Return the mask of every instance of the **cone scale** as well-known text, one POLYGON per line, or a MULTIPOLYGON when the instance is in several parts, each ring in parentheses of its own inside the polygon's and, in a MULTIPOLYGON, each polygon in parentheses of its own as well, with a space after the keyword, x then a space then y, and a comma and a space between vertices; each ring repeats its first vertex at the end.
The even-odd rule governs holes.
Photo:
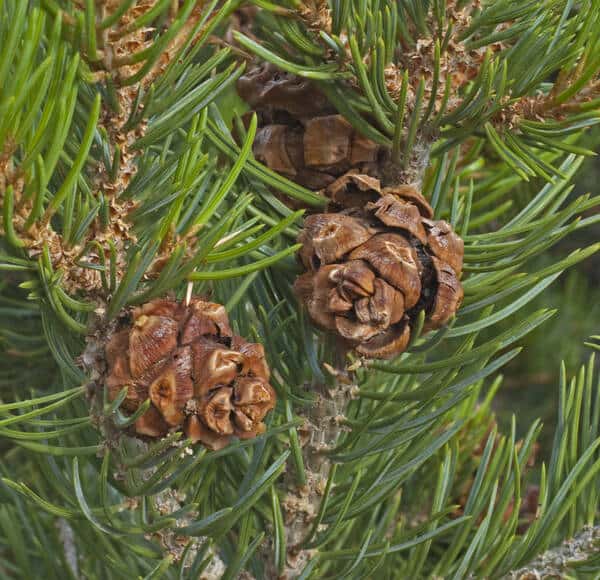
POLYGON ((109 340, 106 347, 107 374, 105 384, 111 400, 115 399, 125 386, 128 391, 121 407, 125 412, 134 413, 148 397, 151 401, 150 408, 134 423, 134 434, 149 437, 161 437, 171 430, 183 429, 186 436, 212 449, 218 449, 227 445, 234 436, 243 439, 251 438, 265 431, 263 419, 275 405, 276 395, 269 383, 269 372, 262 345, 248 342, 232 333, 224 306, 193 297, 188 305, 167 299, 155 300, 134 309, 109 340))

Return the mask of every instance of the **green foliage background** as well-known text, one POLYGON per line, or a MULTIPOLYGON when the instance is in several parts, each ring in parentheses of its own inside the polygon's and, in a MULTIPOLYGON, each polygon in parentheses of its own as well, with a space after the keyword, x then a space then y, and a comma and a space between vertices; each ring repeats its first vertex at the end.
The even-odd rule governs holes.
MULTIPOLYGON (((595 185, 570 188, 598 135, 584 133, 600 121, 600 96, 593 92, 600 67, 600 3, 596 0, 485 1, 456 39, 479 59, 473 77, 456 88, 441 75, 454 25, 453 14, 471 5, 460 1, 331 0, 331 26, 315 27, 315 12, 324 2, 159 1, 118 28, 136 2, 123 0, 105 4, 87 0, 0 0, 0 160, 1 164, 0 311, 0 572, 4 578, 141 578, 256 577, 338 578, 503 577, 571 538, 597 528, 600 491, 600 388, 592 351, 597 349, 597 253, 598 204, 595 185), (407 351, 392 361, 339 361, 334 343, 310 325, 290 289, 299 269, 295 257, 303 212, 292 210, 281 198, 318 212, 325 199, 271 171, 252 157, 257 118, 244 131, 228 102, 235 82, 253 57, 314 81, 356 129, 389 149, 393 166, 404 180, 423 178, 423 194, 465 240, 465 303, 448 328, 421 334, 424 312, 407 351), (100 376, 81 362, 122 310, 169 292, 182 299, 189 285, 225 305, 236 331, 265 345, 279 402, 264 435, 212 453, 175 432, 159 442, 131 438, 129 427, 151 402, 129 417, 119 409, 127 388, 110 402, 100 376), (431 76, 402 74, 402 56, 420 46, 419 40, 431 40, 431 76), (234 14, 245 3, 260 8, 252 36, 234 31, 235 47, 222 44, 234 14), (539 501, 528 527, 519 508, 531 482, 539 482, 539 501), (138 35, 131 51, 106 59, 111 30, 116 37, 138 35), (384 80, 387 65, 399 68, 400 93, 391 94, 384 80), (426 175, 415 174, 423 144, 433 147, 426 175), (544 461, 534 473, 527 464, 541 435, 544 461), (306 496, 314 511, 306 522, 297 506, 306 496), (551 405, 558 419, 543 430, 537 416, 549 417, 551 405), (181 34, 164 67, 160 59, 181 34), (232 137, 231 123, 242 132, 241 144, 232 137), (524 404, 520 394, 535 396, 534 404, 524 404), (450 91, 457 89, 459 98, 451 108, 450 91), (131 161, 136 175, 123 178, 131 161)), ((595 577, 599 564, 591 546, 586 563, 562 562, 562 571, 576 577, 595 577)))
MULTIPOLYGON (((557 356, 566 362, 567 368, 575 368, 585 362, 589 352, 581 338, 597 333, 600 316, 600 258, 596 255, 585 262, 575 271, 570 272, 549 289, 544 295, 533 302, 531 308, 536 309, 545 304, 558 309, 558 316, 543 327, 530 333, 522 342, 524 349, 523 354, 504 368, 505 383, 494 402, 494 408, 502 425, 507 426, 515 409, 519 408, 520 425, 526 425, 540 417, 546 427, 540 438, 540 458, 548 457, 552 443, 551 432, 555 429, 558 398, 554 386, 559 378, 559 369, 555 362, 557 356)), ((600 179, 600 161, 596 156, 586 160, 576 180, 575 195, 596 190, 600 179)), ((597 229, 593 228, 576 234, 559 244, 551 254, 556 255, 593 242, 598 238, 597 229)), ((594 129, 585 139, 586 146, 595 151, 600 151, 600 132, 594 129)), ((549 262, 553 257, 545 257, 545 262, 549 262)))

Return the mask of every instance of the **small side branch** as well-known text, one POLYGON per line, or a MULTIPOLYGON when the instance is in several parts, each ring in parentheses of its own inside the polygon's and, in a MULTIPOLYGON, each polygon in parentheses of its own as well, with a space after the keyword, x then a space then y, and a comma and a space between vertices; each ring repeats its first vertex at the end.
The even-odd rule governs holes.
POLYGON ((558 546, 547 551, 526 566, 511 572, 504 577, 507 580, 533 580, 549 578, 563 578, 569 567, 575 564, 586 562, 590 557, 597 556, 600 552, 600 525, 584 527, 581 532, 558 546))

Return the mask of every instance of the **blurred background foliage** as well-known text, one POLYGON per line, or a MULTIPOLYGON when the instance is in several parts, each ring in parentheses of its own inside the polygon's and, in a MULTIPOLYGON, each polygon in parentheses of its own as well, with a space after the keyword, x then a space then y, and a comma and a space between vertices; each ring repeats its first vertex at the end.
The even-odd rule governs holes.
MULTIPOLYGON (((590 351, 583 343, 586 338, 600 331, 600 254, 595 254, 575 269, 567 271, 554 283, 516 315, 522 318, 542 307, 554 308, 558 310, 555 316, 522 339, 520 343, 524 351, 503 369, 504 377, 503 385, 493 403, 500 425, 504 428, 509 428, 513 413, 518 417, 517 426, 521 437, 536 418, 541 418, 545 426, 539 440, 538 463, 549 456, 555 424, 558 401, 558 393, 555 387, 559 378, 561 358, 572 373, 586 361, 590 351)), ((584 247, 600 239, 598 226, 577 230, 554 246, 536 265, 535 270, 545 267, 579 247, 584 247)), ((585 193, 595 193, 600 183, 600 156, 586 158, 578 174, 575 188, 571 194, 571 200, 585 193)), ((600 153, 600 130, 596 128, 587 133, 581 141, 581 145, 600 153)), ((506 321, 506 328, 515 322, 513 318, 506 321)))

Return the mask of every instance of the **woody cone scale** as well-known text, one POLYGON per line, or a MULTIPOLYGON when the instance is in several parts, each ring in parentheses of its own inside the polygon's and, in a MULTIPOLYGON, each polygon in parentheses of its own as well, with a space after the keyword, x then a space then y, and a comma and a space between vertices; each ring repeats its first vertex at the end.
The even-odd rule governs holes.
POLYGON ((295 288, 314 323, 324 329, 335 332, 360 354, 370 358, 391 358, 403 352, 408 345, 414 325, 420 311, 425 310, 425 331, 438 328, 448 322, 462 302, 463 290, 459 280, 463 261, 463 242, 445 221, 433 219, 433 211, 423 196, 413 188, 406 186, 381 188, 378 180, 365 175, 350 173, 341 178, 327 190, 333 199, 332 207, 342 207, 341 211, 308 216, 298 239, 303 245, 299 255, 306 272, 297 279, 295 288))
POLYGON ((381 149, 377 144, 361 135, 340 115, 336 113, 318 87, 306 79, 279 70, 270 64, 265 63, 252 69, 237 81, 237 90, 240 95, 258 115, 259 127, 253 147, 254 157, 273 170, 309 189, 320 190, 328 186, 350 169, 354 168, 373 175, 376 171, 381 149))
POLYGON ((166 299, 152 301, 132 310, 129 320, 109 338, 106 348, 107 372, 106 385, 110 399, 114 400, 125 386, 127 392, 121 407, 125 412, 134 413, 149 397, 151 406, 134 424, 134 433, 149 437, 162 437, 170 430, 182 428, 186 436, 212 449, 218 449, 227 445, 233 436, 246 440, 265 431, 263 420, 268 412, 274 408, 276 400, 275 392, 269 383, 269 370, 265 360, 264 349, 260 344, 251 343, 232 333, 225 308, 221 305, 193 298, 188 305, 166 299))

